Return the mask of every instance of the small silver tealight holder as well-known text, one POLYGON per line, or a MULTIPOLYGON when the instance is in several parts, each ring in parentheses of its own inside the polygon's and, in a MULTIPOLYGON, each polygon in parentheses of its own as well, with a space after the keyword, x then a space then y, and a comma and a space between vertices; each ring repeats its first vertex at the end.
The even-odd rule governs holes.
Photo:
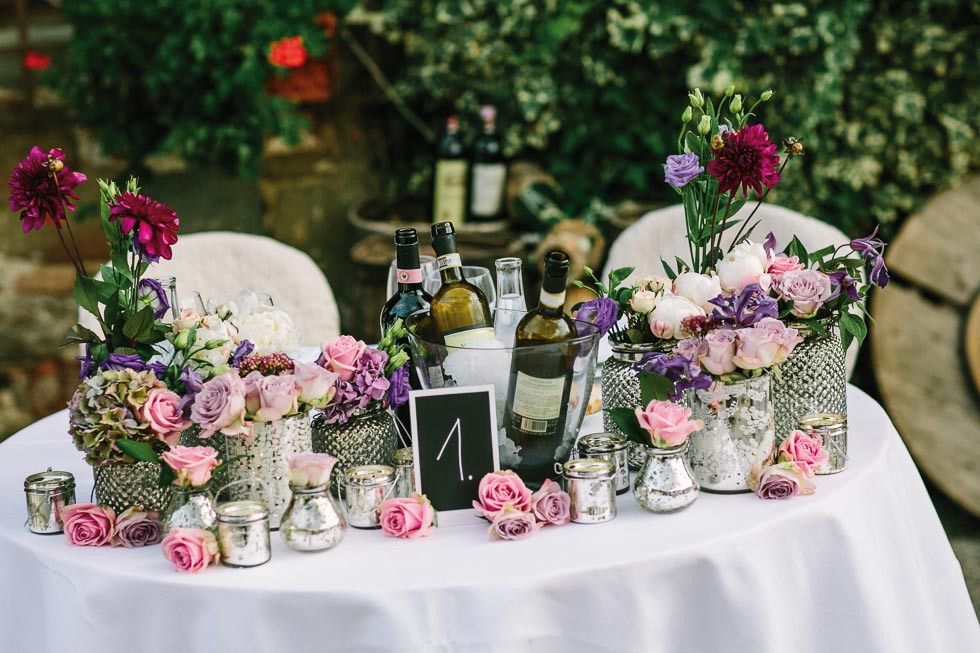
POLYGON ((380 527, 378 512, 382 502, 393 495, 395 484, 395 469, 386 465, 363 465, 349 468, 343 477, 343 486, 341 490, 342 503, 349 525, 356 528, 375 529, 380 527))
POLYGON ((816 474, 823 475, 832 474, 844 471, 847 463, 847 420, 845 416, 834 413, 815 413, 804 415, 799 418, 800 429, 806 433, 818 436, 822 439, 823 445, 828 454, 828 460, 814 470, 816 474))
POLYGON ((581 436, 573 450, 573 458, 590 458, 608 461, 613 465, 616 495, 620 495, 630 491, 630 480, 628 462, 628 439, 619 433, 597 433, 581 436))
POLYGON ((269 525, 269 510, 263 502, 251 500, 230 501, 217 507, 217 526, 219 550, 222 564, 232 567, 252 567, 262 565, 271 558, 270 530, 269 525))
POLYGON ((392 456, 392 461, 395 472, 395 486, 392 497, 409 498, 415 490, 414 481, 414 453, 411 447, 397 449, 392 456))
POLYGON ((568 461, 563 466, 564 483, 571 500, 570 511, 571 522, 580 523, 601 523, 613 519, 617 515, 615 477, 613 466, 609 461, 590 458, 583 458, 568 461))
POLYGON ((26 497, 28 517, 26 523, 31 532, 38 534, 56 534, 64 531, 60 512, 62 508, 75 503, 75 482, 72 474, 65 471, 54 471, 49 467, 46 471, 30 475, 24 480, 24 488, 26 497))

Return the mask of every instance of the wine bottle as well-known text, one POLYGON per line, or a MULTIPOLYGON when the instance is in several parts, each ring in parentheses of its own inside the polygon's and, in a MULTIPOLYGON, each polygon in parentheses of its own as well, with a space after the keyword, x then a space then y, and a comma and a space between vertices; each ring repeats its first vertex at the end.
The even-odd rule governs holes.
POLYGON ((496 338, 509 346, 513 346, 517 324, 527 311, 521 274, 522 262, 520 258, 511 257, 496 259, 495 264, 497 276, 496 290, 497 294, 496 309, 494 317, 494 326, 496 338))
POLYGON ((480 109, 480 115, 483 125, 482 131, 474 142, 470 194, 470 218, 475 221, 489 221, 501 218, 503 213, 502 209, 507 170, 503 159, 501 142, 496 130, 496 108, 487 104, 480 109))
POLYGON ((463 222, 465 218, 468 163, 465 157, 465 148, 459 134, 459 119, 455 116, 450 116, 447 120, 446 130, 437 145, 433 179, 433 201, 432 214, 434 223, 445 221, 463 222))
POLYGON ((574 324, 564 313, 566 282, 570 261, 564 253, 553 252, 547 255, 539 305, 522 318, 516 329, 507 404, 506 423, 509 437, 520 447, 521 463, 517 469, 525 480, 536 483, 553 474, 554 456, 563 438, 575 356, 574 348, 559 344, 576 336, 574 324), (531 345, 551 345, 545 347, 531 345))
POLYGON ((435 329, 447 345, 453 347, 464 347, 474 341, 494 338, 493 322, 487 299, 483 292, 464 278, 453 223, 441 222, 431 226, 432 244, 437 256, 437 264, 443 284, 432 299, 430 310, 435 329))

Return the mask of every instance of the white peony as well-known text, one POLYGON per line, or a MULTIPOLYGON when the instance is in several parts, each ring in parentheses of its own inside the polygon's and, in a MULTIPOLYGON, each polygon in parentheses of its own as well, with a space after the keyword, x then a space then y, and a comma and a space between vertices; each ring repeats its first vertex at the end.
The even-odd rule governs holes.
POLYGON ((201 317, 195 333, 195 341, 190 351, 201 349, 193 354, 189 363, 191 368, 201 372, 204 377, 208 378, 211 368, 195 364, 195 361, 208 361, 214 368, 228 363, 236 347, 235 330, 233 326, 213 314, 201 317), (211 349, 206 349, 207 342, 224 341, 222 344, 211 349))
POLYGON ((674 281, 673 290, 674 294, 684 297, 690 300, 696 305, 708 311, 712 309, 712 305, 708 302, 721 294, 721 284, 718 276, 713 274, 709 276, 692 272, 686 272, 678 275, 674 281))
POLYGON ((693 316, 706 316, 706 311, 686 297, 676 295, 666 295, 659 300, 657 305, 648 317, 650 328, 654 336, 664 339, 681 338, 691 337, 680 329, 681 323, 685 318, 693 316))
POLYGON ((298 346, 298 332, 292 320, 288 314, 280 309, 269 307, 261 307, 250 313, 244 315, 236 316, 234 320, 237 330, 236 342, 249 341, 255 346, 252 355, 267 355, 280 352, 288 353, 295 351, 298 346))
POLYGON ((768 257, 762 244, 746 241, 732 249, 717 265, 717 271, 720 282, 721 288, 727 292, 739 292, 746 286, 757 282, 767 290, 768 284, 768 277, 765 273, 769 264, 768 257))

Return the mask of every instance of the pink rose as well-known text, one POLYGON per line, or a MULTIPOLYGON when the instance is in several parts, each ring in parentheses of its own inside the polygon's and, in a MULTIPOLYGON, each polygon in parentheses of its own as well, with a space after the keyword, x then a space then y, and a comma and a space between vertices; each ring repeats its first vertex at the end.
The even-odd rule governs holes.
POLYGON ((753 327, 736 330, 737 340, 737 349, 734 359, 735 364, 742 369, 750 370, 766 368, 782 363, 802 340, 796 329, 786 327, 780 320, 773 318, 764 318, 753 327))
POLYGON ((777 464, 770 465, 759 471, 753 471, 747 480, 749 487, 753 489, 759 498, 768 499, 788 499, 800 494, 808 495, 813 493, 816 484, 807 477, 804 472, 795 462, 782 462, 777 464))
POLYGON ((196 395, 191 412, 191 420, 202 427, 201 438, 208 438, 219 430, 226 435, 250 435, 250 426, 245 419, 245 387, 236 369, 229 371, 206 382, 200 392, 196 395))
POLYGON ((343 335, 330 342, 324 342, 321 347, 323 367, 337 373, 341 381, 349 381, 353 378, 358 361, 367 346, 364 342, 347 335, 343 335))
POLYGON ((293 374, 297 385, 299 401, 309 404, 316 408, 323 408, 332 400, 336 392, 336 384, 340 375, 315 364, 296 361, 294 367, 293 374))
POLYGON ((802 318, 812 318, 832 293, 830 277, 818 270, 806 270, 794 270, 782 274, 775 285, 776 290, 784 300, 793 301, 792 314, 802 318))
POLYGON ((177 478, 173 483, 179 487, 202 487, 210 481, 213 469, 218 465, 218 452, 214 448, 206 446, 176 446, 161 455, 161 459, 175 471, 177 478))
POLYGON ((652 446, 660 448, 666 448, 679 446, 683 444, 691 433, 702 428, 704 423, 700 420, 690 420, 692 410, 668 401, 652 400, 645 409, 635 408, 635 414, 640 427, 650 435, 652 446))
POLYGON ((804 432, 800 430, 794 430, 781 444, 778 450, 777 459, 781 462, 787 461, 800 463, 808 466, 813 470, 828 461, 829 455, 823 445, 821 438, 804 432))
POLYGON ((254 414, 257 420, 268 422, 275 421, 296 414, 298 410, 298 390, 294 376, 290 373, 276 376, 266 376, 262 378, 258 385, 261 408, 254 414))
POLYGON ((198 573, 204 569, 210 564, 218 564, 220 557, 216 538, 211 532, 203 529, 189 528, 174 528, 160 544, 165 558, 171 562, 175 570, 181 572, 198 573))
POLYGON ((290 470, 288 476, 290 486, 312 488, 324 485, 329 482, 331 473, 338 459, 328 454, 322 453, 302 453, 291 456, 289 460, 290 470))
POLYGON ((478 515, 492 521, 506 504, 510 504, 518 510, 525 511, 529 509, 532 494, 517 474, 509 470, 487 473, 480 482, 478 489, 478 495, 479 501, 474 501, 473 506, 478 515))
POLYGON ((512 505, 508 503, 496 514, 489 529, 489 539, 514 540, 524 539, 529 536, 536 530, 541 527, 532 513, 519 510, 512 505))
POLYGON ((151 430, 158 435, 159 439, 169 446, 174 446, 178 441, 180 433, 191 426, 191 421, 183 418, 182 411, 180 407, 180 396, 174 392, 164 388, 157 388, 150 391, 147 396, 147 400, 139 410, 141 419, 148 424, 151 430))
POLYGON ((771 275, 776 281, 783 273, 804 269, 804 265, 799 262, 799 258, 796 256, 789 257, 784 254, 770 254, 769 263, 766 272, 771 275))
POLYGON ((703 346, 698 360, 701 366, 708 372, 714 375, 721 375, 730 373, 736 370, 734 359, 736 351, 736 333, 728 329, 720 329, 707 334, 703 340, 703 346))
POLYGON ((259 390, 259 386, 264 377, 261 372, 254 370, 246 375, 242 380, 243 386, 245 390, 245 408, 247 414, 254 415, 261 409, 261 400, 259 390))
POLYGON ((540 489, 532 494, 531 501, 531 510, 537 521, 543 524, 559 525, 570 523, 570 496, 556 483, 546 478, 540 489))
POLYGON ((125 548, 137 548, 156 544, 160 542, 162 537, 163 525, 156 510, 144 511, 134 506, 121 513, 116 521, 114 537, 111 542, 113 546, 121 546, 125 548))
POLYGON ((69 544, 75 546, 100 546, 110 543, 114 532, 116 514, 110 507, 99 506, 93 503, 77 503, 63 507, 60 512, 66 537, 69 544))
POLYGON ((396 498, 384 500, 379 508, 382 533, 386 536, 407 539, 419 539, 432 534, 435 530, 433 525, 434 511, 431 504, 426 496, 413 493, 412 498, 396 498))

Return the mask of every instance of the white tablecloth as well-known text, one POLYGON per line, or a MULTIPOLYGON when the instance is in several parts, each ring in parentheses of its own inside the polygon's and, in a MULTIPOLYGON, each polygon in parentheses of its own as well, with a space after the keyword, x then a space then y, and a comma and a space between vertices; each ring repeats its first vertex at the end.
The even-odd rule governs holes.
MULTIPOLYGON (((33 536, 22 525, 27 514, 21 486, 25 475, 51 467, 75 473, 81 501, 88 499, 92 476, 65 434, 66 414, 47 417, 0 446, 0 633, 0 650, 9 652, 214 651, 567 651, 940 652, 980 651, 980 633, 960 569, 909 455, 881 408, 859 390, 849 389, 851 467, 841 475, 819 478, 817 495, 782 502, 760 500, 751 495, 702 495, 689 510, 670 516, 644 513, 627 494, 621 497, 619 518, 607 524, 546 528, 523 542, 490 542, 483 526, 445 528, 423 541, 399 541, 353 528, 336 550, 314 554, 289 552, 273 532, 273 559, 263 567, 250 569, 210 568, 197 576, 174 573, 158 549, 69 548, 62 536, 33 536)), ((592 417, 583 432, 598 430, 592 417)))

